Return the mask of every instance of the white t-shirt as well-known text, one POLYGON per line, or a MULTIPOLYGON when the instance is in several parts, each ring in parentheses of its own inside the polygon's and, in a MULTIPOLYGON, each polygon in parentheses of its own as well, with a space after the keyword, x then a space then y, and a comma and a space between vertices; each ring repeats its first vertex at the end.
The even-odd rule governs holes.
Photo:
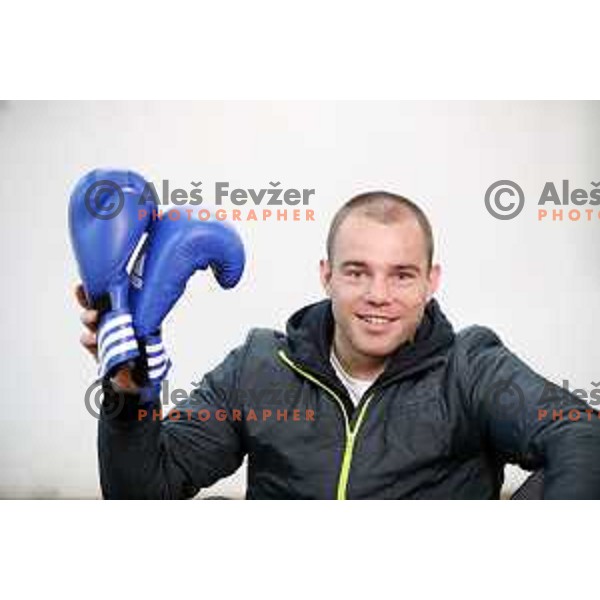
POLYGON ((363 380, 350 376, 343 368, 340 362, 335 354, 332 346, 330 354, 330 361, 338 377, 347 390, 351 399, 356 407, 367 389, 374 383, 375 379, 363 380))

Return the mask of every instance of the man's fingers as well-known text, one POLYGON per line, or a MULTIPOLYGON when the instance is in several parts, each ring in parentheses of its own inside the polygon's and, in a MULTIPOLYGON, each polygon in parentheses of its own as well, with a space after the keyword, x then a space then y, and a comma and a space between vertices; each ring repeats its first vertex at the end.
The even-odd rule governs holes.
POLYGON ((97 348, 97 336, 95 332, 84 331, 81 335, 80 340, 83 345, 87 348, 97 348))
POLYGON ((86 310, 81 313, 81 318, 80 316, 81 321, 90 331, 94 332, 97 330, 98 322, 99 315, 97 310, 86 310))
POLYGON ((82 284, 80 283, 76 285, 75 292, 76 298, 80 305, 84 308, 89 308, 89 306, 87 298, 82 284))
POLYGON ((86 331, 81 334, 80 340, 81 344, 95 357, 97 358, 97 337, 95 333, 88 331, 86 331))
POLYGON ((97 310, 90 310, 86 295, 82 284, 80 283, 75 286, 75 295, 78 302, 83 308, 88 309, 82 312, 80 318, 87 330, 82 333, 80 337, 80 342, 82 346, 98 360, 97 336, 96 332, 97 328, 99 315, 97 310))

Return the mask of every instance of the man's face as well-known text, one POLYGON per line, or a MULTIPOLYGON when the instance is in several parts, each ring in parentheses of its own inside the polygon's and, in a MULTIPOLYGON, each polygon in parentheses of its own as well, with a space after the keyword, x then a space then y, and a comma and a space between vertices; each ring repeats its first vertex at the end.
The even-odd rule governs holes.
POLYGON ((389 224, 382 224, 356 211, 345 218, 336 234, 331 261, 323 260, 320 266, 322 284, 331 300, 335 324, 335 336, 336 350, 349 366, 376 365, 397 349, 400 345, 413 337, 420 322, 427 302, 438 286, 440 268, 435 264, 429 272, 425 237, 416 219, 411 215, 389 224))

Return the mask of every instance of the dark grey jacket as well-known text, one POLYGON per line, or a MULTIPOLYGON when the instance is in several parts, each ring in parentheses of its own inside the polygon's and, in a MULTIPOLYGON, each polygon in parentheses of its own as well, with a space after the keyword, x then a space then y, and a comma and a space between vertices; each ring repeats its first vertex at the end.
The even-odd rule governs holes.
POLYGON ((600 498, 600 415, 579 399, 541 377, 507 349, 493 331, 475 325, 456 334, 435 300, 429 302, 413 343, 402 346, 390 357, 385 370, 355 408, 330 364, 329 353, 333 332, 333 319, 329 300, 300 309, 288 322, 286 334, 258 328, 214 370, 209 372, 178 412, 157 419, 158 398, 143 405, 140 396, 119 397, 107 387, 99 429, 99 455, 102 490, 105 498, 187 498, 235 471, 248 455, 248 498, 444 498, 498 499, 505 463, 516 463, 529 470, 544 468, 544 494, 546 498, 600 498))

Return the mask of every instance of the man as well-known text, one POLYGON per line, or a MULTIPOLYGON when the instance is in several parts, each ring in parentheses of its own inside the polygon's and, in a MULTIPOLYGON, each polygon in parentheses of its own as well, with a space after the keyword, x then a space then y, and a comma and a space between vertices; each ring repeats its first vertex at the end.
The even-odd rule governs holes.
MULTIPOLYGON (((329 299, 299 310, 288 321, 286 334, 264 329, 251 330, 245 343, 206 376, 185 405, 178 407, 177 418, 157 419, 158 398, 144 405, 127 368, 105 385, 106 397, 99 426, 100 479, 105 498, 187 498, 235 471, 248 455, 248 498, 499 498, 505 463, 516 463, 529 470, 544 469, 545 498, 600 498, 600 418, 588 405, 537 375, 505 347, 493 331, 473 326, 456 334, 433 297, 440 282, 440 266, 433 264, 434 243, 430 224, 420 208, 405 198, 382 191, 353 197, 334 217, 327 241, 327 259, 320 264, 321 280, 329 299)), ((95 353, 94 311, 84 311, 83 320, 90 329, 81 342, 95 353)))

